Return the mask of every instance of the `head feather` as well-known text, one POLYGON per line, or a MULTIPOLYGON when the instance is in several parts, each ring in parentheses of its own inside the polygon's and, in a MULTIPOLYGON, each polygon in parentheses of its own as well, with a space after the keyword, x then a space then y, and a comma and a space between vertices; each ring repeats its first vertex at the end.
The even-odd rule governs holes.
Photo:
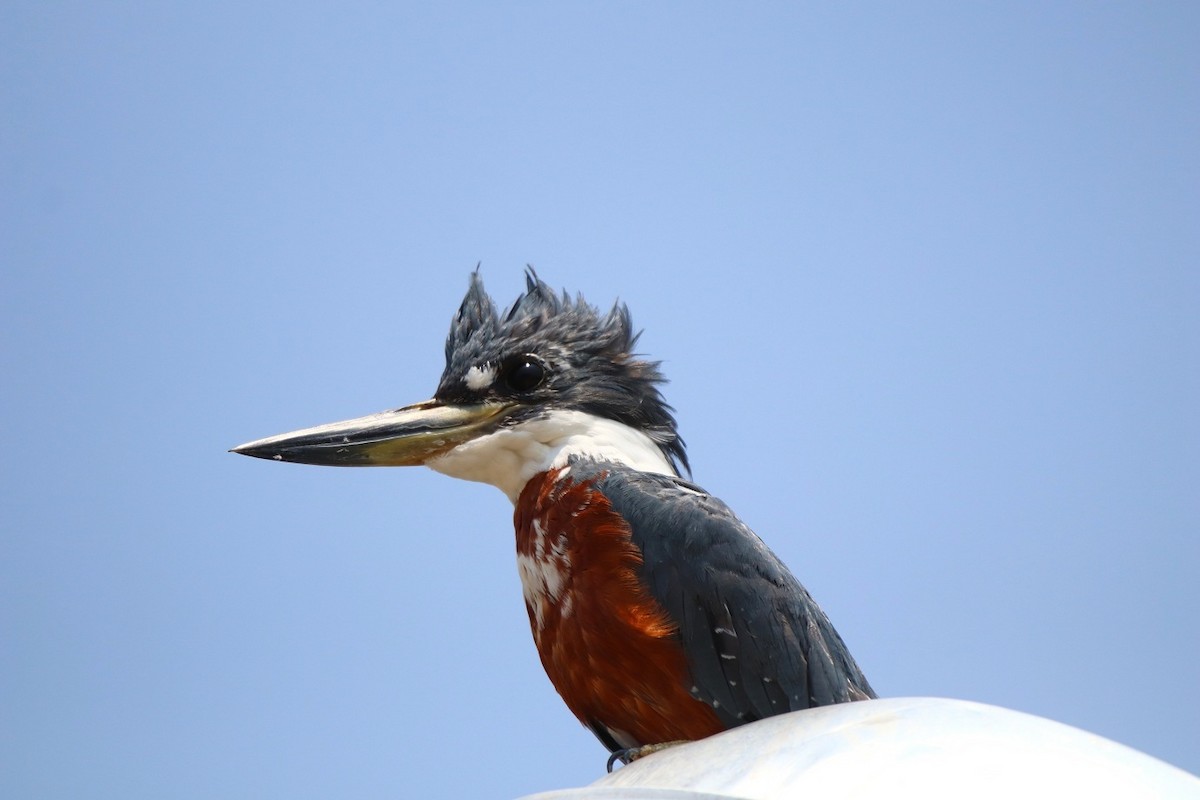
POLYGON ((657 362, 644 360, 632 352, 640 334, 634 332, 629 309, 620 301, 604 314, 577 295, 573 300, 565 291, 559 295, 530 268, 526 269, 526 290, 501 315, 487 294, 477 268, 472 274, 466 296, 453 320, 446 344, 446 366, 436 395, 442 400, 471 399, 463 378, 471 368, 502 363, 509 355, 534 354, 547 365, 551 377, 536 399, 541 408, 576 409, 624 423, 650 436, 677 468, 688 469, 686 451, 671 408, 663 398, 658 386, 666 382, 657 362))

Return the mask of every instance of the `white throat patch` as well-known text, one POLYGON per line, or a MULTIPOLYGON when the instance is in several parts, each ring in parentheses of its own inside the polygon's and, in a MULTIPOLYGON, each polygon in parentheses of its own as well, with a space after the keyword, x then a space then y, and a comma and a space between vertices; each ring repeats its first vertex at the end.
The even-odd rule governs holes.
POLYGON ((675 475, 675 471, 658 446, 649 436, 622 423, 578 411, 553 411, 547 414, 466 442, 427 463, 430 468, 453 477, 492 484, 502 490, 514 504, 528 480, 540 472, 566 465, 571 455, 621 463, 639 471, 675 475))

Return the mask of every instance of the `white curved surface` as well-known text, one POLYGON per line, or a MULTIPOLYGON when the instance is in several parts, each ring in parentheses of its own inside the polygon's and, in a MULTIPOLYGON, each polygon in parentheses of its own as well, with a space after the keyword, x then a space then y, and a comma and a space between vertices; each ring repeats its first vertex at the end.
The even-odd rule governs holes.
POLYGON ((874 798, 1006 798, 1172 798, 1200 800, 1200 778, 1125 746, 1072 727, 1019 712, 966 701, 931 698, 900 698, 857 702, 790 713, 767 719, 699 741, 667 749, 622 768, 587 787, 536 794, 523 800, 752 800, 874 798))

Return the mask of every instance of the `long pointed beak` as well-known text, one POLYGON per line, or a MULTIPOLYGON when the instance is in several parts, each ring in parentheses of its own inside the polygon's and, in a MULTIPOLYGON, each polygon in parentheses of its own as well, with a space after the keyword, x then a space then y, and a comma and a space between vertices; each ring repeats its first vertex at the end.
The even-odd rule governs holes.
POLYGON ((498 423, 510 406, 502 403, 485 403, 473 405, 447 405, 431 400, 395 410, 265 438, 237 446, 231 452, 265 459, 328 466, 411 466, 420 465, 460 444, 485 432, 498 423))

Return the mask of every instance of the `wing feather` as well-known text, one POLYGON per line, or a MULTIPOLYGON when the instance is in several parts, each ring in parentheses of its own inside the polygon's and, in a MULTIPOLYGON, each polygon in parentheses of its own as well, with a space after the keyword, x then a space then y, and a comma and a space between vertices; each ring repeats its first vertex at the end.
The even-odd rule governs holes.
POLYGON ((630 525, 634 542, 644 554, 640 578, 679 626, 679 635, 691 674, 693 695, 711 706, 729 727, 787 711, 876 696, 826 615, 783 564, 725 504, 690 483, 667 476, 635 472, 613 465, 597 464, 598 487, 630 525))

